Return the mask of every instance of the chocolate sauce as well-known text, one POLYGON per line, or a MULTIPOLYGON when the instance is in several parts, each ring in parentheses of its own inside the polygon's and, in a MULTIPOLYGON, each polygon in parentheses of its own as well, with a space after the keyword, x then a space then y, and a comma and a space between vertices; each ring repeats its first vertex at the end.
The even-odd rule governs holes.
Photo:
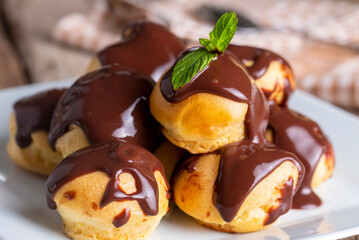
MULTIPOLYGON (((247 138, 256 143, 263 143, 267 142, 264 134, 268 123, 269 111, 265 98, 262 93, 251 81, 243 67, 237 62, 235 57, 229 52, 224 52, 226 53, 216 55, 210 63, 205 69, 194 76, 191 82, 174 91, 171 82, 174 65, 169 71, 165 73, 160 83, 161 91, 165 99, 169 102, 176 103, 180 102, 194 94, 204 92, 214 94, 239 102, 248 103, 248 109, 245 122, 247 138)), ((198 48, 193 48, 185 51, 181 54, 177 60, 177 62, 190 52, 195 50, 198 48)))
POLYGON ((312 191, 311 184, 314 172, 322 155, 329 153, 331 146, 329 142, 321 130, 318 124, 304 116, 288 109, 272 105, 269 126, 273 131, 273 143, 278 147, 284 150, 294 153, 299 159, 305 167, 305 175, 303 181, 300 186, 299 189, 294 196, 293 203, 293 208, 300 209, 310 209, 321 205, 321 199, 312 191))
POLYGON ((129 208, 125 208, 125 209, 121 211, 121 213, 116 216, 113 221, 113 225, 117 228, 119 228, 124 225, 128 222, 131 216, 130 210, 129 208))
MULTIPOLYGON (((221 158, 217 177, 214 188, 213 202, 220 214, 223 220, 227 222, 231 222, 237 214, 241 206, 248 195, 254 188, 257 184, 275 170, 279 166, 286 161, 291 161, 297 168, 299 172, 298 184, 302 179, 302 165, 294 154, 281 150, 270 144, 263 145, 254 143, 247 140, 242 140, 242 141, 230 144, 227 145, 221 148, 221 158)), ((283 205, 288 205, 293 198, 285 197, 282 200, 283 210, 279 211, 284 214, 287 207, 283 205)), ((280 215, 280 213, 271 215, 271 221, 275 221, 280 215)))
POLYGON ((149 108, 149 97, 155 83, 149 78, 134 72, 128 70, 118 65, 111 65, 86 75, 77 80, 67 91, 57 106, 52 119, 49 137, 50 144, 53 148, 57 139, 67 132, 70 124, 74 124, 80 127, 84 132, 90 144, 94 144, 109 141, 122 139, 130 143, 135 143, 148 149, 152 150, 157 139, 160 133, 157 124, 150 113, 149 108))
MULTIPOLYGON (((252 78, 256 80, 263 76, 267 72, 268 68, 273 61, 277 61, 281 63, 284 72, 288 74, 292 72, 291 68, 285 59, 278 55, 268 50, 254 47, 247 46, 229 45, 227 48, 228 51, 232 52, 243 65, 246 66, 247 71, 252 78), (247 66, 246 63, 253 60, 253 64, 251 66, 247 66)), ((294 90, 294 89, 290 83, 289 76, 285 76, 284 89, 284 99, 283 103, 286 104, 289 97, 294 90)), ((264 91, 266 97, 271 97, 269 96, 273 93, 269 91, 264 91)))
MULTIPOLYGON (((57 191, 67 183, 81 176, 98 171, 105 172, 110 179, 107 185, 100 203, 100 208, 104 207, 108 204, 114 201, 136 200, 139 204, 144 214, 152 216, 157 215, 158 211, 159 192, 159 188, 154 175, 154 171, 159 171, 165 176, 162 164, 156 157, 142 147, 136 145, 123 142, 112 142, 99 144, 87 147, 75 152, 64 159, 54 170, 50 175, 47 181, 46 195, 49 208, 56 209, 56 204, 53 200, 57 191), (119 187, 119 177, 121 173, 128 173, 132 175, 135 180, 136 189, 135 193, 127 194, 119 187)), ((129 215, 124 213, 123 222, 129 215)))
POLYGON ((21 148, 26 148, 32 143, 31 134, 36 131, 42 130, 48 132, 50 127, 51 119, 54 110, 57 103, 66 90, 67 89, 55 89, 51 90, 45 91, 29 97, 24 98, 16 102, 14 105, 15 114, 17 126, 17 130, 15 138, 17 145, 21 148))
POLYGON ((106 48, 97 54, 102 65, 106 65, 116 63, 139 72, 152 78, 157 82, 165 70, 174 63, 178 54, 184 50, 183 45, 179 39, 165 28, 154 23, 142 21, 126 26, 123 32, 123 40, 120 42, 106 48))
POLYGON ((294 191, 293 180, 291 176, 284 184, 282 188, 280 189, 281 191, 281 197, 279 200, 278 206, 270 208, 267 214, 267 217, 263 224, 265 226, 271 224, 276 221, 277 218, 286 213, 291 209, 292 203, 293 193, 294 191))

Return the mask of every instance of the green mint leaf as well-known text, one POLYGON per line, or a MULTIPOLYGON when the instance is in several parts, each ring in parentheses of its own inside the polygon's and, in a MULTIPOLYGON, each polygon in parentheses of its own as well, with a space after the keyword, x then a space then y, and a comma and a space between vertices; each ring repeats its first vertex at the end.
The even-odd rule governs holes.
POLYGON ((215 44, 211 41, 207 39, 200 38, 199 40, 201 45, 205 47, 207 51, 212 52, 216 50, 216 48, 215 44))
POLYGON ((191 81, 194 76, 199 72, 203 70, 211 61, 216 53, 209 52, 204 48, 200 48, 189 53, 176 64, 173 71, 172 76, 172 80, 171 80, 174 91, 191 81))
POLYGON ((236 16, 235 12, 229 12, 231 13, 227 13, 223 14, 217 22, 213 30, 213 31, 210 32, 209 36, 209 40, 207 39, 200 39, 200 43, 209 51, 213 51, 224 52, 234 35, 237 28, 238 19, 236 16), (212 48, 214 47, 215 49, 212 48))
POLYGON ((229 12, 231 13, 226 13, 222 15, 220 19, 218 21, 213 31, 215 36, 217 40, 217 42, 216 46, 218 51, 223 52, 224 52, 234 35, 237 28, 238 19, 236 16, 235 12, 229 12))
POLYGON ((213 30, 209 35, 209 39, 200 38, 199 41, 203 47, 196 50, 187 54, 186 56, 176 63, 172 73, 172 77, 171 81, 173 89, 176 90, 181 87, 190 82, 195 75, 199 72, 203 70, 211 61, 217 52, 223 53, 228 46, 230 42, 234 35, 237 28, 238 19, 236 16, 235 12, 231 12, 223 14, 217 22, 213 30))

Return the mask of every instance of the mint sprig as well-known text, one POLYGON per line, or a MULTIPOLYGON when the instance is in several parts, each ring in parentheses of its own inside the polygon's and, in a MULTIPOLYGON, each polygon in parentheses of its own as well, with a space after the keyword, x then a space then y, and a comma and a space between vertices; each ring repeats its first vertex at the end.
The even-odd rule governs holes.
POLYGON ((172 79, 171 81, 173 89, 176 90, 181 87, 190 82, 195 75, 199 72, 203 70, 211 61, 217 53, 223 53, 228 46, 230 42, 234 35, 237 28, 238 19, 234 11, 229 13, 224 13, 217 22, 214 28, 209 35, 209 39, 200 38, 199 41, 202 46, 194 51, 190 52, 175 65, 172 75, 172 79))
POLYGON ((204 48, 200 48, 194 51, 193 51, 188 54, 178 62, 174 68, 172 75, 172 85, 174 90, 175 90, 183 86, 190 81, 192 77, 196 75, 199 71, 203 70, 210 62, 214 58, 215 53, 209 52, 204 48))

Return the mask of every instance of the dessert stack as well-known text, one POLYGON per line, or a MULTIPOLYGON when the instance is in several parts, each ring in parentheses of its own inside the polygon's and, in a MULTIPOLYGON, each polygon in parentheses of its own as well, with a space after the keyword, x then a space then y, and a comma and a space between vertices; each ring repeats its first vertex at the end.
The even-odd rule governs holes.
POLYGON ((123 32, 123 40, 100 51, 90 64, 87 73, 66 90, 52 90, 20 100, 15 104, 10 123, 11 132, 7 151, 15 163, 28 170, 48 175, 46 194, 49 207, 58 211, 63 220, 64 232, 73 239, 145 239, 149 237, 168 210, 169 200, 173 200, 179 208, 204 226, 220 231, 241 233, 260 230, 271 224, 292 208, 309 209, 321 206, 321 201, 313 189, 331 176, 334 169, 334 153, 331 145, 316 123, 304 116, 289 109, 286 104, 295 88, 293 73, 288 63, 280 56, 267 50, 248 46, 239 46, 229 44, 237 28, 237 18, 234 12, 223 14, 207 39, 200 38, 200 46, 186 49, 182 41, 160 25, 145 20, 128 25, 123 32))

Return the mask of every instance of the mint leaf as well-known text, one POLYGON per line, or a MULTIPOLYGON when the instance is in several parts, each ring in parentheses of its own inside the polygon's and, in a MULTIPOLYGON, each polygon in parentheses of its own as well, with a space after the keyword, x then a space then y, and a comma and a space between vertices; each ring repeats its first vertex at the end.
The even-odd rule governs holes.
POLYGON ((209 35, 209 39, 200 38, 199 41, 203 47, 196 50, 187 54, 186 56, 176 63, 172 73, 172 77, 171 81, 173 89, 176 90, 181 87, 190 82, 195 75, 199 72, 203 70, 212 60, 216 53, 223 53, 228 46, 230 42, 234 35, 237 28, 238 19, 236 16, 235 12, 232 12, 223 14, 217 22, 213 30, 209 35))
POLYGON ((171 82, 174 90, 176 90, 181 87, 190 82, 195 75, 206 67, 214 57, 215 53, 209 52, 204 48, 201 48, 189 53, 177 63, 173 70, 171 82))
POLYGON ((207 39, 200 38, 199 41, 201 45, 205 47, 207 51, 212 52, 216 50, 216 48, 215 44, 211 41, 207 39))
POLYGON ((235 12, 229 12, 231 13, 227 13, 223 14, 217 22, 213 30, 213 31, 210 32, 209 36, 209 40, 207 39, 200 39, 200 43, 208 50, 213 52, 212 47, 213 45, 217 51, 220 52, 224 52, 234 35, 237 28, 238 19, 236 16, 235 12), (210 46, 209 50, 207 47, 210 46))

